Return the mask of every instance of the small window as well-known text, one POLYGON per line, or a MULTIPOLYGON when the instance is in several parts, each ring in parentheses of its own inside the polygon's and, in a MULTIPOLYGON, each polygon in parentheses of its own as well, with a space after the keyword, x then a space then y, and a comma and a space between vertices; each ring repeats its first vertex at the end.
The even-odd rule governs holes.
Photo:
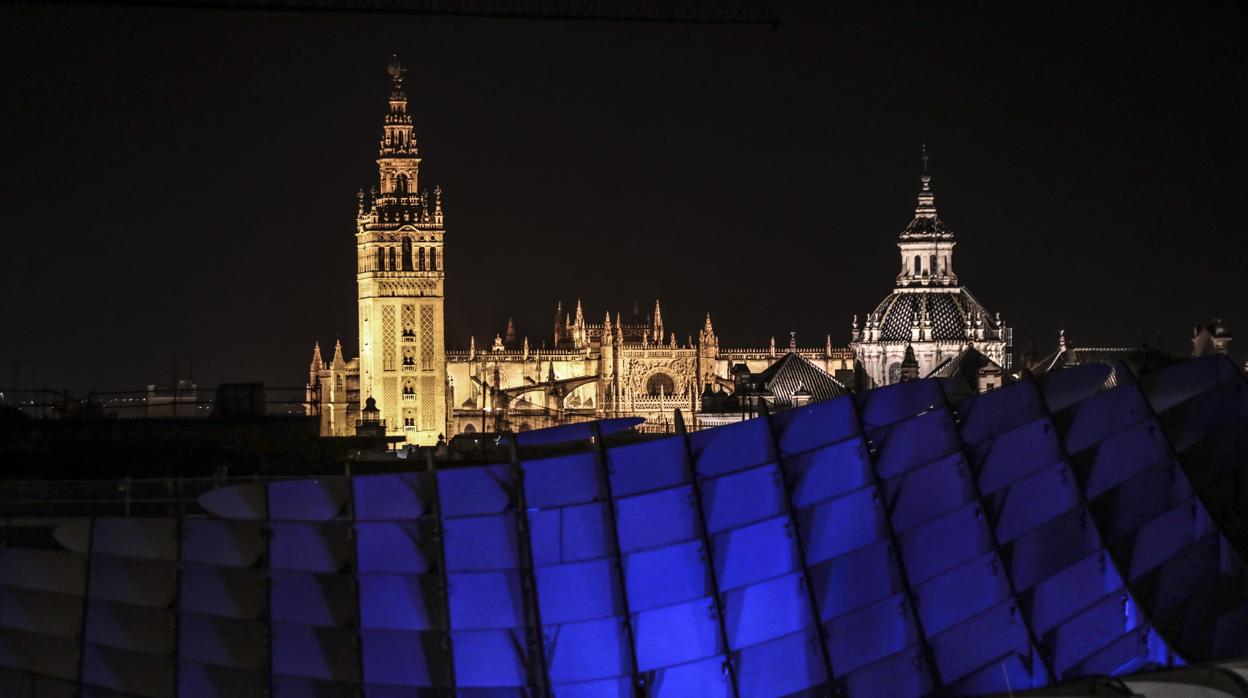
POLYGON ((396 249, 393 247, 389 247, 389 255, 388 268, 391 270, 397 270, 396 261, 396 249))
POLYGON ((914 267, 913 276, 921 276, 921 258, 918 254, 914 258, 914 267))
POLYGON ((402 263, 404 271, 410 271, 413 269, 412 264, 412 244, 410 238, 404 238, 402 244, 402 263))
POLYGON ((434 271, 438 271, 437 257, 437 253, 436 248, 430 248, 429 252, 430 266, 430 270, 434 271))
POLYGON ((376 264, 378 270, 384 271, 386 269, 385 258, 385 248, 377 248, 377 260, 376 264))
POLYGON ((929 271, 932 275, 936 275, 937 265, 937 256, 933 254, 930 256, 929 263, 929 271))
POLYGON ((395 192, 401 194, 407 193, 407 187, 408 181, 406 175, 401 173, 395 176, 395 192))
POLYGON ((426 267, 425 248, 421 247, 418 252, 418 269, 421 271, 425 271, 426 267))

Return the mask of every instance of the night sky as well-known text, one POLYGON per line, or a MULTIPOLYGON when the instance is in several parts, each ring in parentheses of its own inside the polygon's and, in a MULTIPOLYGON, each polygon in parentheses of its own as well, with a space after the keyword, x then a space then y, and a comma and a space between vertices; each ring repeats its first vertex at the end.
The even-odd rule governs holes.
POLYGON ((354 219, 357 189, 374 184, 376 148, 389 87, 384 66, 393 51, 406 63, 425 187, 443 185, 447 219, 447 335, 453 347, 494 338, 510 315, 535 346, 549 340, 555 303, 583 299, 590 321, 662 298, 665 323, 684 340, 710 311, 724 346, 783 344, 794 329, 801 345, 848 344, 851 315, 868 313, 891 289, 897 269, 896 237, 913 215, 921 143, 928 143, 939 212, 958 237, 955 271, 984 304, 1014 327, 1017 347, 1053 348, 1060 325, 1076 344, 1153 345, 1185 353, 1193 322, 1221 314, 1248 348, 1247 242, 1248 103, 1243 86, 1247 52, 1232 5, 926 4, 885 8, 775 2, 780 28, 209 11, 18 4, 0 6, 0 385, 11 384, 15 360, 23 382, 74 390, 129 388, 168 380, 171 356, 190 364, 199 384, 257 379, 278 387, 303 384, 314 339, 328 350, 336 335, 356 355, 354 219))

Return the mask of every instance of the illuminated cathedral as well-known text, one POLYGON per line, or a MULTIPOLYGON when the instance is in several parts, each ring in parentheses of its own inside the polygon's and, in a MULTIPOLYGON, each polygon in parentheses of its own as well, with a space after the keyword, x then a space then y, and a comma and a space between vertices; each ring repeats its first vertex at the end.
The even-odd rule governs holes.
POLYGON ((931 377, 958 378, 973 392, 981 392, 999 387, 1007 377, 1005 370, 1011 367, 1009 351, 1013 335, 998 313, 992 315, 960 281, 953 269, 954 234, 938 216, 928 168, 928 155, 924 147, 920 190, 914 217, 899 236, 900 267, 894 292, 882 300, 860 326, 857 315, 853 318, 851 347, 859 370, 866 373, 866 387, 887 385, 914 378, 931 377))
POLYGON ((725 423, 727 406, 744 406, 747 385, 751 402, 763 400, 778 408, 929 375, 956 379, 971 393, 992 389, 1008 379, 1008 329, 966 290, 952 271, 953 236, 937 216, 925 161, 916 216, 898 240, 902 263, 895 290, 860 324, 855 316, 850 347, 835 347, 829 334, 818 346, 799 346, 793 333, 779 347, 773 337, 766 347, 736 347, 720 343, 709 312, 698 334, 682 341, 665 325, 659 300, 644 317, 636 306, 629 317, 607 311, 589 314, 578 299, 573 307, 557 304, 551 337, 535 348, 527 337, 519 338, 512 325, 479 345, 474 336, 467 347, 447 348, 444 331, 446 258, 442 190, 421 188, 419 154, 404 86, 404 70, 396 57, 388 67, 391 89, 378 155, 378 185, 359 195, 356 224, 359 355, 347 360, 340 342, 327 362, 315 345, 307 385, 308 412, 319 415, 323 436, 353 435, 364 408, 378 419, 388 435, 429 446, 456 434, 483 431, 519 431, 596 418, 638 415, 646 419, 646 430, 669 430, 674 408, 693 415, 692 428, 725 423))

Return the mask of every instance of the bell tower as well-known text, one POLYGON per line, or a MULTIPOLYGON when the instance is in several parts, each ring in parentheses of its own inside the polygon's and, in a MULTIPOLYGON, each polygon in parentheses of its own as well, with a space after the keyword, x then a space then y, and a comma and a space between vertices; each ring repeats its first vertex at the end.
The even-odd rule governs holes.
POLYGON ((921 157, 922 164, 921 185, 914 218, 899 237, 898 246, 901 258, 900 271, 897 277, 897 287, 957 287, 958 279, 952 268, 953 249, 956 244, 953 233, 946 227, 937 214, 928 166, 929 155, 924 144, 921 157))
POLYGON ((405 72, 396 55, 387 67, 391 83, 388 112, 384 120, 378 159, 379 181, 368 193, 360 192, 357 214, 357 274, 359 317, 361 400, 374 399, 388 435, 404 435, 409 443, 432 446, 447 429, 444 318, 445 257, 443 216, 440 186, 431 193, 420 188, 419 172, 420 160, 404 85, 405 72))

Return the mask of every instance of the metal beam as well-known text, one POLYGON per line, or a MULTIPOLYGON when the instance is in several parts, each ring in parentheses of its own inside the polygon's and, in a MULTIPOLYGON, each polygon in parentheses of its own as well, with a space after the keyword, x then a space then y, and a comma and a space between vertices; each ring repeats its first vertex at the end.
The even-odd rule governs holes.
POLYGON ((56 0, 62 4, 100 5, 207 10, 351 14, 373 14, 585 21, 600 21, 724 25, 752 25, 778 28, 779 21, 766 0, 112 0, 101 3, 94 0, 56 0))
POLYGON ((715 559, 712 540, 707 528, 707 520, 701 487, 702 476, 698 473, 687 428, 680 409, 676 409, 674 413, 675 429, 683 444, 684 464, 685 473, 691 488, 696 511, 697 523, 706 561, 708 575, 711 583, 714 609, 720 642, 722 643, 724 655, 724 667, 729 677, 733 698, 740 698, 739 680, 726 623, 723 598, 715 565, 715 559))

